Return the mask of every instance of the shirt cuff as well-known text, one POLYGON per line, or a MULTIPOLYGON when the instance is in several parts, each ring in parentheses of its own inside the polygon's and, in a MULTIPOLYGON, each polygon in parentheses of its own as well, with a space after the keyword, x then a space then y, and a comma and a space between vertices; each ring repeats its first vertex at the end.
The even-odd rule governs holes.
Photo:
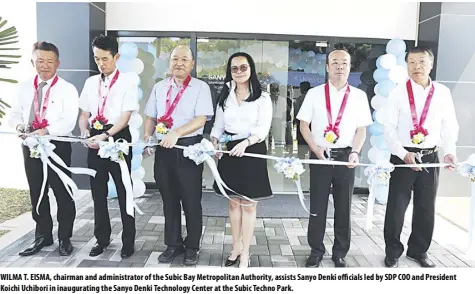
POLYGON ((400 147, 395 155, 399 157, 403 162, 405 157, 409 152, 410 151, 407 151, 404 147, 400 147))
POLYGON ((443 146, 444 152, 444 157, 449 154, 451 154, 455 156, 456 156, 456 146, 453 144, 449 145, 443 146))

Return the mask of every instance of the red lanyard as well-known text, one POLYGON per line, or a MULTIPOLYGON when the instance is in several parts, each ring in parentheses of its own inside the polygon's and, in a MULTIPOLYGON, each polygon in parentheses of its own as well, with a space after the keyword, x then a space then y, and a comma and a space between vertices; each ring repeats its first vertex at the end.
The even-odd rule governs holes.
POLYGON ((348 99, 350 92, 350 87, 348 84, 344 96, 337 118, 334 124, 332 124, 333 120, 332 119, 332 115, 330 97, 330 92, 329 83, 328 81, 325 85, 325 90, 326 106, 328 121, 328 126, 337 136, 339 132, 339 125, 341 121, 343 113, 346 107, 348 99))
POLYGON ((408 80, 406 84, 407 91, 408 93, 409 101, 414 128, 416 131, 423 127, 424 124, 427 117, 428 112, 434 92, 435 88, 433 83, 430 84, 432 84, 427 97, 425 103, 421 116, 419 123, 417 119, 417 114, 415 106, 414 97, 411 81, 412 80, 408 80))
POLYGON ((97 116, 103 116, 104 111, 106 102, 109 94, 113 86, 116 82, 119 76, 119 70, 117 70, 114 76, 111 81, 111 82, 109 86, 109 90, 106 96, 102 96, 102 79, 100 75, 99 78, 100 78, 99 85, 99 95, 100 99, 104 99, 102 101, 102 108, 99 102, 98 105, 98 112, 97 116))
POLYGON ((166 118, 170 118, 176 107, 182 97, 184 92, 188 86, 191 80, 191 76, 188 76, 185 80, 183 84, 175 98, 172 104, 171 103, 171 98, 172 84, 173 78, 174 77, 170 78, 170 84, 167 92, 166 99, 166 105, 165 114, 161 117, 166 118))
POLYGON ((52 87, 56 84, 60 77, 56 76, 55 76, 44 97, 44 103, 43 101, 41 112, 40 111, 38 93, 38 75, 37 75, 34 80, 35 93, 34 98, 34 102, 35 120, 38 122, 42 122, 45 118, 47 109, 49 102, 50 91, 52 87))

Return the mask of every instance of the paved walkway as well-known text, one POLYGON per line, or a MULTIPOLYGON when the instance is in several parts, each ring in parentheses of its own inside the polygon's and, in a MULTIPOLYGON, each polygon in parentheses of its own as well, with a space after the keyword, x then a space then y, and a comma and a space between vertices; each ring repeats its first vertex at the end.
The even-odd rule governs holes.
MULTIPOLYGON (((156 194, 147 194, 137 201, 145 215, 136 217, 137 238, 136 251, 132 257, 123 260, 120 256, 122 230, 117 200, 110 200, 109 205, 112 228, 112 243, 102 255, 92 258, 87 255, 95 242, 93 235, 93 211, 89 193, 85 192, 81 199, 76 201, 78 210, 72 242, 75 248, 72 255, 68 257, 59 257, 57 239, 53 246, 46 247, 36 255, 29 257, 19 257, 18 252, 31 243, 34 235, 32 230, 33 224, 29 213, 14 220, 0 224, 0 228, 13 230, 0 239, 0 267, 182 267, 183 256, 179 256, 170 264, 158 264, 157 257, 167 248, 164 244, 164 221, 161 198, 156 194)), ((255 235, 251 249, 251 267, 303 267, 310 249, 306 237, 308 219, 266 219, 257 219, 255 235)), ((351 248, 347 257, 350 267, 383 267, 384 251, 383 226, 385 206, 376 205, 374 216, 374 228, 367 234, 362 228, 365 221, 366 199, 355 194, 352 207, 352 235, 351 248)), ((468 256, 463 253, 463 246, 467 236, 466 232, 441 217, 437 217, 433 243, 428 254, 438 267, 475 267, 475 257, 468 256)), ((232 246, 229 219, 222 217, 203 217, 203 235, 199 261, 196 267, 222 267, 232 246)), ((333 220, 329 218, 324 242, 330 253, 333 242, 333 220)), ((403 256, 400 260, 400 267, 418 267, 418 265, 403 256)), ((406 245, 410 230, 410 223, 406 221, 402 237, 403 241, 406 245)), ((330 255, 325 255, 322 267, 334 267, 330 255)), ((409 219, 413 212, 409 208, 405 219, 409 219)), ((55 221, 55 236, 57 227, 55 221)), ((183 217, 182 224, 186 222, 183 217)), ((184 225, 182 230, 186 232, 184 225)))

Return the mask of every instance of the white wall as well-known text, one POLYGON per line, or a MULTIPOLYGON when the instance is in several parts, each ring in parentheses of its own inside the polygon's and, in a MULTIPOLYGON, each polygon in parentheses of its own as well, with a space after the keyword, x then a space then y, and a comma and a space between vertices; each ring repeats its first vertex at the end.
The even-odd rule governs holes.
POLYGON ((347 1, 343 2, 298 0, 293 1, 257 0, 187 0, 183 1, 158 1, 154 3, 106 2, 106 30, 148 31, 234 32, 241 33, 259 33, 309 35, 351 37, 382 38, 390 39, 399 38, 410 40, 416 40, 418 3, 405 3, 393 1, 347 1))
MULTIPOLYGON (((27 1, 23 2, 2 1, 0 4, 0 15, 2 19, 8 21, 5 27, 15 26, 18 32, 19 40, 19 44, 9 45, 21 50, 12 52, 4 51, 0 54, 14 53, 16 55, 20 54, 22 57, 19 64, 13 65, 11 70, 0 69, 0 77, 7 77, 21 81, 31 77, 34 72, 33 68, 30 62, 31 58, 31 48, 37 37, 36 12, 36 3, 27 1)), ((23 163, 23 158, 20 145, 21 143, 19 139, 10 135, 0 135, 0 187, 5 188, 9 188, 28 189, 23 163)), ((18 84, 10 84, 1 82, 0 85, 0 96, 6 101, 10 103, 15 99, 15 94, 18 84)), ((5 131, 13 131, 7 126, 8 114, 9 110, 7 109, 7 117, 2 118, 2 126, 0 126, 0 130, 5 131)))

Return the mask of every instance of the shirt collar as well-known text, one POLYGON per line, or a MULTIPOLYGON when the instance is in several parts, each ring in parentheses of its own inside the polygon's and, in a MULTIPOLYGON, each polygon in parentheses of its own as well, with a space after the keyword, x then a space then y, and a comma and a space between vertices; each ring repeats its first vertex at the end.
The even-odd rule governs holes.
MULTIPOLYGON (((177 88, 178 88, 178 87, 173 77, 173 76, 169 78, 170 84, 171 82, 172 87, 177 88)), ((191 79, 188 85, 188 87, 191 87, 192 86, 193 78, 192 76, 191 79)))
POLYGON ((429 78, 429 82, 428 87, 424 89, 422 85, 420 85, 413 80, 414 79, 410 79, 412 86, 413 89, 416 88, 426 91, 428 91, 430 88, 432 84, 432 81, 430 77, 429 78))
POLYGON ((348 81, 345 85, 341 90, 339 90, 332 84, 333 83, 329 81, 328 84, 329 82, 330 87, 330 91, 335 92, 340 92, 338 93, 345 92, 346 90, 348 85, 348 81))
POLYGON ((48 84, 46 85, 51 85, 52 83, 52 82, 56 76, 56 74, 50 79, 45 81, 41 79, 41 78, 38 74, 38 84, 43 83, 41 82, 45 82, 48 84))
POLYGON ((112 73, 104 78, 104 74, 102 72, 101 75, 101 79, 104 81, 110 82, 111 80, 115 75, 118 69, 117 70, 117 66, 112 73))

